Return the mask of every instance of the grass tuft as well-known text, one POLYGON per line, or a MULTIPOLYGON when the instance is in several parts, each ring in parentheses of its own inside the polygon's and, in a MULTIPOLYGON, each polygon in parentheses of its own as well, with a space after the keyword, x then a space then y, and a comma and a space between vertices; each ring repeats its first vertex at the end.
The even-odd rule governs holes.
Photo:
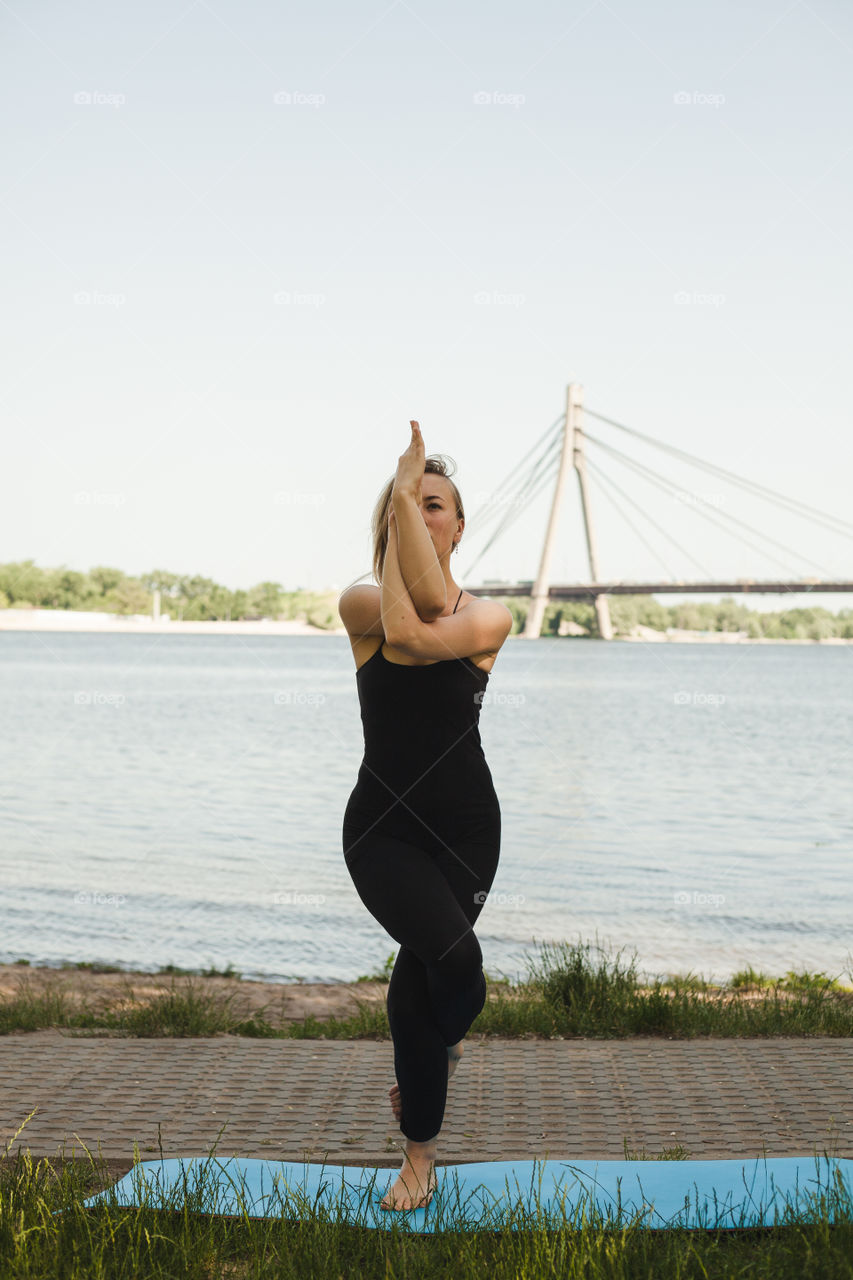
MULTIPOLYGON (((593 941, 542 943, 537 956, 527 959, 528 977, 519 983, 500 976, 487 976, 487 1003, 471 1028, 471 1034, 515 1038, 623 1037, 656 1035, 683 1038, 702 1036, 853 1036, 853 991, 825 973, 791 970, 776 979, 749 968, 734 974, 728 983, 715 984, 694 973, 644 980, 637 970, 636 955, 615 954, 593 941)), ((247 1015, 232 1009, 236 994, 208 989, 199 974, 171 974, 169 985, 143 999, 134 994, 129 982, 99 1007, 73 1001, 62 982, 36 990, 26 969, 16 976, 17 994, 0 1001, 0 1034, 52 1026, 135 1036, 192 1037, 224 1033, 263 1038, 335 1039, 390 1038, 385 1002, 353 997, 358 1012, 346 1018, 309 1016, 300 1021, 270 1020, 268 1005, 247 1015)), ((378 974, 363 975, 359 982, 387 981, 396 956, 392 952, 378 974)))
MULTIPOLYGON (((781 1224, 771 1228, 649 1230, 636 1218, 614 1229, 594 1209, 568 1213, 553 1210, 547 1222, 534 1187, 534 1204, 510 1208, 512 1230, 505 1217, 478 1231, 449 1228, 432 1234, 410 1235, 396 1225, 393 1214, 383 1228, 338 1225, 334 1218, 335 1190, 326 1204, 307 1201, 298 1188, 278 1187, 271 1218, 250 1218, 245 1205, 234 1217, 207 1211, 215 1208, 215 1147, 179 1191, 136 1207, 121 1207, 110 1193, 101 1205, 85 1208, 82 1201, 112 1185, 106 1163, 84 1147, 85 1158, 34 1159, 25 1146, 9 1157, 9 1143, 0 1165, 0 1274, 4 1280, 33 1280, 46 1276, 82 1280, 167 1280, 177 1276, 205 1280, 222 1277, 336 1280, 343 1276, 470 1280, 557 1276, 572 1280, 626 1280, 633 1276, 710 1277, 720 1280, 800 1280, 804 1276, 850 1277, 853 1267, 853 1224, 850 1202, 840 1186, 830 1186, 799 1216, 786 1209, 781 1224)), ((687 1159, 683 1148, 666 1149, 655 1155, 632 1152, 625 1143, 626 1159, 687 1159)), ((375 1195, 383 1175, 370 1190, 375 1195)))

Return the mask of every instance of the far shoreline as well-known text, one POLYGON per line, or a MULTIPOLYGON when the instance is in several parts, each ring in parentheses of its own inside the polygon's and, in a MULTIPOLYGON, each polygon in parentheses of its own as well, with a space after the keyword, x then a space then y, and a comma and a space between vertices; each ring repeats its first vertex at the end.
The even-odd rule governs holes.
POLYGON ((181 621, 160 618, 156 623, 153 618, 140 615, 127 616, 96 612, 35 609, 1 609, 0 614, 0 630, 12 631, 68 632, 157 635, 180 634, 215 634, 309 636, 346 635, 346 628, 320 628, 300 620, 259 619, 250 621, 203 620, 181 621))
MULTIPOLYGON (((312 636, 347 636, 346 628, 320 628, 300 620, 257 619, 251 621, 237 620, 183 621, 159 619, 138 615, 128 616, 88 611, 0 608, 0 631, 15 632, 162 635, 254 635, 307 637, 312 636)), ((639 624, 628 633, 614 636, 613 641, 631 643, 659 643, 789 645, 852 645, 853 640, 841 637, 810 638, 750 637, 741 632, 694 631, 672 628, 661 631, 639 624)), ((600 637, 592 635, 558 635, 546 634, 537 638, 551 640, 600 641, 600 637)), ((520 635, 511 635, 508 640, 521 639, 520 635)))
MULTIPOLYGON (((234 1015, 238 1021, 262 1015, 281 1029, 309 1018, 344 1020, 359 1016, 362 1008, 383 1009, 386 1005, 390 973, 365 974, 352 980, 320 981, 263 979, 228 970, 191 971, 170 965, 153 972, 99 963, 41 963, 21 960, 0 965, 0 1004, 10 1007, 67 998, 78 1011, 119 1010, 133 1004, 147 1004, 175 992, 196 992, 198 997, 235 1002, 234 1015)), ((731 977, 709 980, 695 989, 701 999, 719 992, 745 1002, 763 1001, 766 984, 781 981, 751 969, 740 972, 757 980, 731 986, 731 977)), ((526 981, 487 975, 488 1001, 525 999, 526 981)), ((641 969, 636 973, 638 994, 651 994, 658 983, 666 990, 676 992, 685 981, 674 972, 656 975, 641 969)), ((23 1026, 5 1029, 4 1034, 26 1034, 34 1028, 26 1018, 23 1026)), ((853 988, 841 986, 838 996, 849 1001, 853 988)), ((784 990, 784 999, 797 999, 796 990, 784 990)), ((107 1034, 127 1034, 115 1028, 107 1034)))

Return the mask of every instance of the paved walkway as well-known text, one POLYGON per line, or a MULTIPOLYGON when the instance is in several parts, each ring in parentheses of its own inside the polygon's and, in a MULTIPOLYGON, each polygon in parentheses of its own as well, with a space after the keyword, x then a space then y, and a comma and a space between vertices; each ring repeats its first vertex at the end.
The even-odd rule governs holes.
MULTIPOLYGON (((625 1158, 625 1150, 655 1157, 663 1148, 681 1144, 693 1159, 811 1155, 853 1156, 853 1039, 811 1038, 665 1040, 661 1039, 526 1041, 469 1038, 464 1057, 450 1083, 444 1127, 438 1145, 440 1163, 506 1159, 625 1158)), ((86 1036, 53 1029, 0 1036, 0 1155, 30 1110, 39 1108, 8 1151, 27 1146, 35 1156, 85 1156, 80 1142, 109 1160, 114 1174, 131 1167, 135 1140, 143 1160, 158 1156, 158 1124, 164 1156, 207 1155, 224 1123, 216 1154, 333 1163, 392 1165, 399 1161, 404 1139, 392 1116, 387 1092, 394 1080, 391 1042, 266 1040, 224 1035, 200 1039, 147 1039, 86 1036)))

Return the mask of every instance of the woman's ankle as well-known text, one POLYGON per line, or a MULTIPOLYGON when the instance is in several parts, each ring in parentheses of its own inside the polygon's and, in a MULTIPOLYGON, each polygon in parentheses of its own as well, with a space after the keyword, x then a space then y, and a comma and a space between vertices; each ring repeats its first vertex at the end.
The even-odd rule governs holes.
POLYGON ((436 1137, 426 1142, 417 1142, 407 1138, 406 1143, 405 1152, 407 1156, 414 1160, 430 1161, 434 1161, 436 1157, 436 1148, 437 1134, 436 1137))

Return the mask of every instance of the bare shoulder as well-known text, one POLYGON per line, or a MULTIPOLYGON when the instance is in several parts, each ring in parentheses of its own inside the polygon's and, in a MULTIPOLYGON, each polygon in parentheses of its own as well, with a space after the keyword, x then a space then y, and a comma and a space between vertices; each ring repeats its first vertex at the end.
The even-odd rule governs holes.
POLYGON ((374 598, 379 599, 381 589, 378 585, 369 583, 357 583, 344 590, 339 598, 339 603, 345 600, 350 600, 362 598, 374 598))
POLYGON ((381 588, 374 584, 355 584, 344 591, 338 601, 337 608, 342 621, 351 638, 369 635, 384 635, 381 616, 381 588))
POLYGON ((496 624, 511 626, 514 620, 511 610, 498 600, 471 595, 467 593, 468 597, 464 607, 476 609, 484 618, 492 618, 496 624))
POLYGON ((513 626, 513 615, 507 607, 495 601, 471 596, 455 613, 443 615, 430 623, 406 629, 405 633, 389 638, 394 647, 413 658, 436 661, 467 657, 488 671, 513 626))
POLYGON ((497 600, 472 597, 466 608, 476 608, 478 616, 483 619, 483 624, 487 626, 495 641, 495 652, 499 649, 511 631, 514 621, 514 617, 510 609, 504 604, 497 600))

